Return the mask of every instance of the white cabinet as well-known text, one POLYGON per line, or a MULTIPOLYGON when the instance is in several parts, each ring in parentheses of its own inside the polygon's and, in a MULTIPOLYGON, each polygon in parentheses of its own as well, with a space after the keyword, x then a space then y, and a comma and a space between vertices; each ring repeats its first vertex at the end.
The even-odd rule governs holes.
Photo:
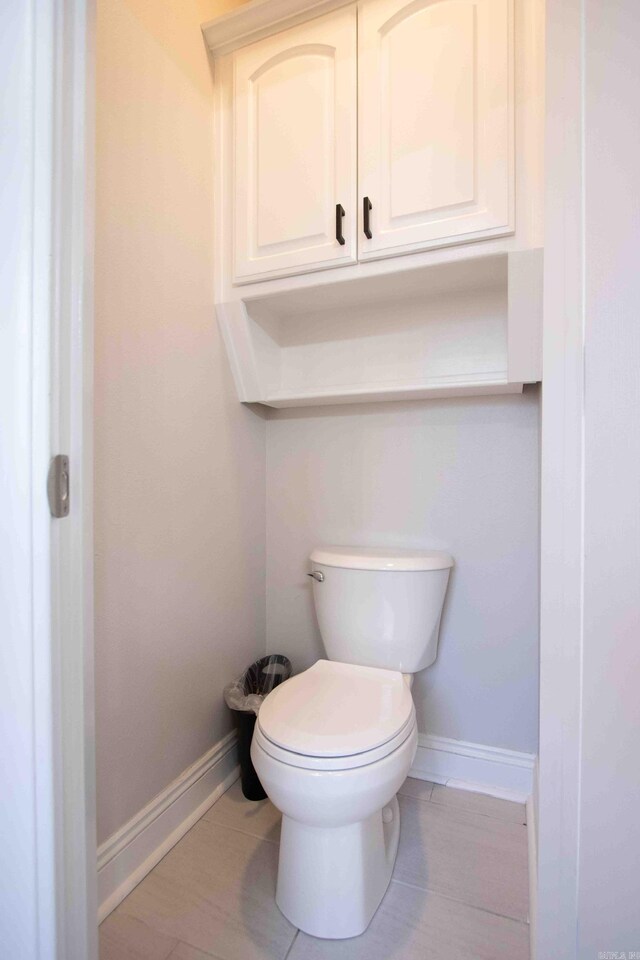
POLYGON ((543 176, 544 0, 356 0, 343 6, 343 0, 249 0, 202 28, 216 62, 215 304, 240 400, 278 407, 511 392, 540 379, 543 176), (342 245, 336 238, 336 205, 344 209, 342 245))
POLYGON ((357 213, 356 178, 356 8, 346 7, 243 48, 234 54, 233 97, 233 188, 234 278, 236 283, 355 262, 357 213))
POLYGON ((241 48, 233 56, 233 280, 238 283, 283 276, 513 232, 514 226, 513 140, 514 136, 513 0, 360 0, 356 38, 356 5, 346 7, 241 48))
POLYGON ((369 198, 371 239, 365 237, 364 209, 360 210, 359 255, 361 259, 417 250, 450 242, 510 232, 513 228, 513 77, 512 0, 363 0, 359 8, 359 190, 362 204, 369 198))

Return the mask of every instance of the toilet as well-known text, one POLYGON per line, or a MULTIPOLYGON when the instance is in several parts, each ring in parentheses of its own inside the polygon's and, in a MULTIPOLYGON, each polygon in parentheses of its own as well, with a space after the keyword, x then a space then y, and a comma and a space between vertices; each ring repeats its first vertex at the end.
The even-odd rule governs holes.
POLYGON ((292 924, 314 937, 333 939, 355 937, 366 930, 390 883, 398 846, 400 826, 397 792, 409 772, 417 747, 417 724, 411 689, 414 674, 435 662, 441 615, 453 558, 445 552, 336 546, 317 548, 310 555, 314 604, 327 657, 274 689, 260 708, 251 749, 252 762, 271 801, 282 813, 276 903, 292 924))

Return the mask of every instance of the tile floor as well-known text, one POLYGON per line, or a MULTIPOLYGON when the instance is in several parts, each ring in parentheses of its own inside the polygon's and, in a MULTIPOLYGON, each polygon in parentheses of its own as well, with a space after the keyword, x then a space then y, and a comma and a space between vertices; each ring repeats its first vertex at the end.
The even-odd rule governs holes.
POLYGON ((237 781, 100 926, 100 960, 302 960, 529 960, 527 840, 524 805, 410 779, 400 790, 401 840, 392 883, 368 930, 358 938, 342 941, 320 941, 298 931, 281 915, 274 901, 279 832, 279 814, 269 802, 251 803, 243 798, 237 781))

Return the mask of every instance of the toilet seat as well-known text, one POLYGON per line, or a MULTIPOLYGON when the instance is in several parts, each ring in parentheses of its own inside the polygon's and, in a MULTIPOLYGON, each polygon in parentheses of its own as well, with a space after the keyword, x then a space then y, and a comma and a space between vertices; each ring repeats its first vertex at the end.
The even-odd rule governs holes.
POLYGON ((330 757, 321 757, 309 756, 291 751, 276 744, 268 738, 256 723, 253 740, 267 755, 287 765, 311 771, 345 771, 367 766, 387 757, 400 748, 411 735, 416 728, 415 709, 411 716, 396 735, 388 741, 377 747, 358 754, 330 757))
POLYGON ((415 709, 409 688, 399 672, 320 659, 315 665, 278 687, 266 698, 259 713, 255 736, 261 747, 272 757, 290 765, 319 770, 348 769, 369 764, 388 755, 404 742, 415 726, 415 709))

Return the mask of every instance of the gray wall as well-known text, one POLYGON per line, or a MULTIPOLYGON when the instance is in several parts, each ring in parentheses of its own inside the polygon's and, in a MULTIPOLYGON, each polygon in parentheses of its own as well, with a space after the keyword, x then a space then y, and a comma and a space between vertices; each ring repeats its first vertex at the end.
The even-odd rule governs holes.
POLYGON ((456 559, 443 619, 438 662, 418 676, 414 690, 421 732, 535 753, 537 748, 539 432, 538 389, 530 388, 521 396, 374 405, 333 410, 280 412, 267 423, 267 649, 288 654, 300 670, 323 654, 306 573, 308 553, 317 543, 422 546, 449 549, 456 559))
POLYGON ((265 421, 238 404, 214 318, 212 209, 213 200, 212 81, 199 24, 216 13, 216 3, 127 0, 104 0, 97 8, 97 158, 95 424, 95 618, 98 830, 100 842, 109 836, 230 730, 230 717, 220 698, 223 685, 264 650, 264 499, 265 421))

